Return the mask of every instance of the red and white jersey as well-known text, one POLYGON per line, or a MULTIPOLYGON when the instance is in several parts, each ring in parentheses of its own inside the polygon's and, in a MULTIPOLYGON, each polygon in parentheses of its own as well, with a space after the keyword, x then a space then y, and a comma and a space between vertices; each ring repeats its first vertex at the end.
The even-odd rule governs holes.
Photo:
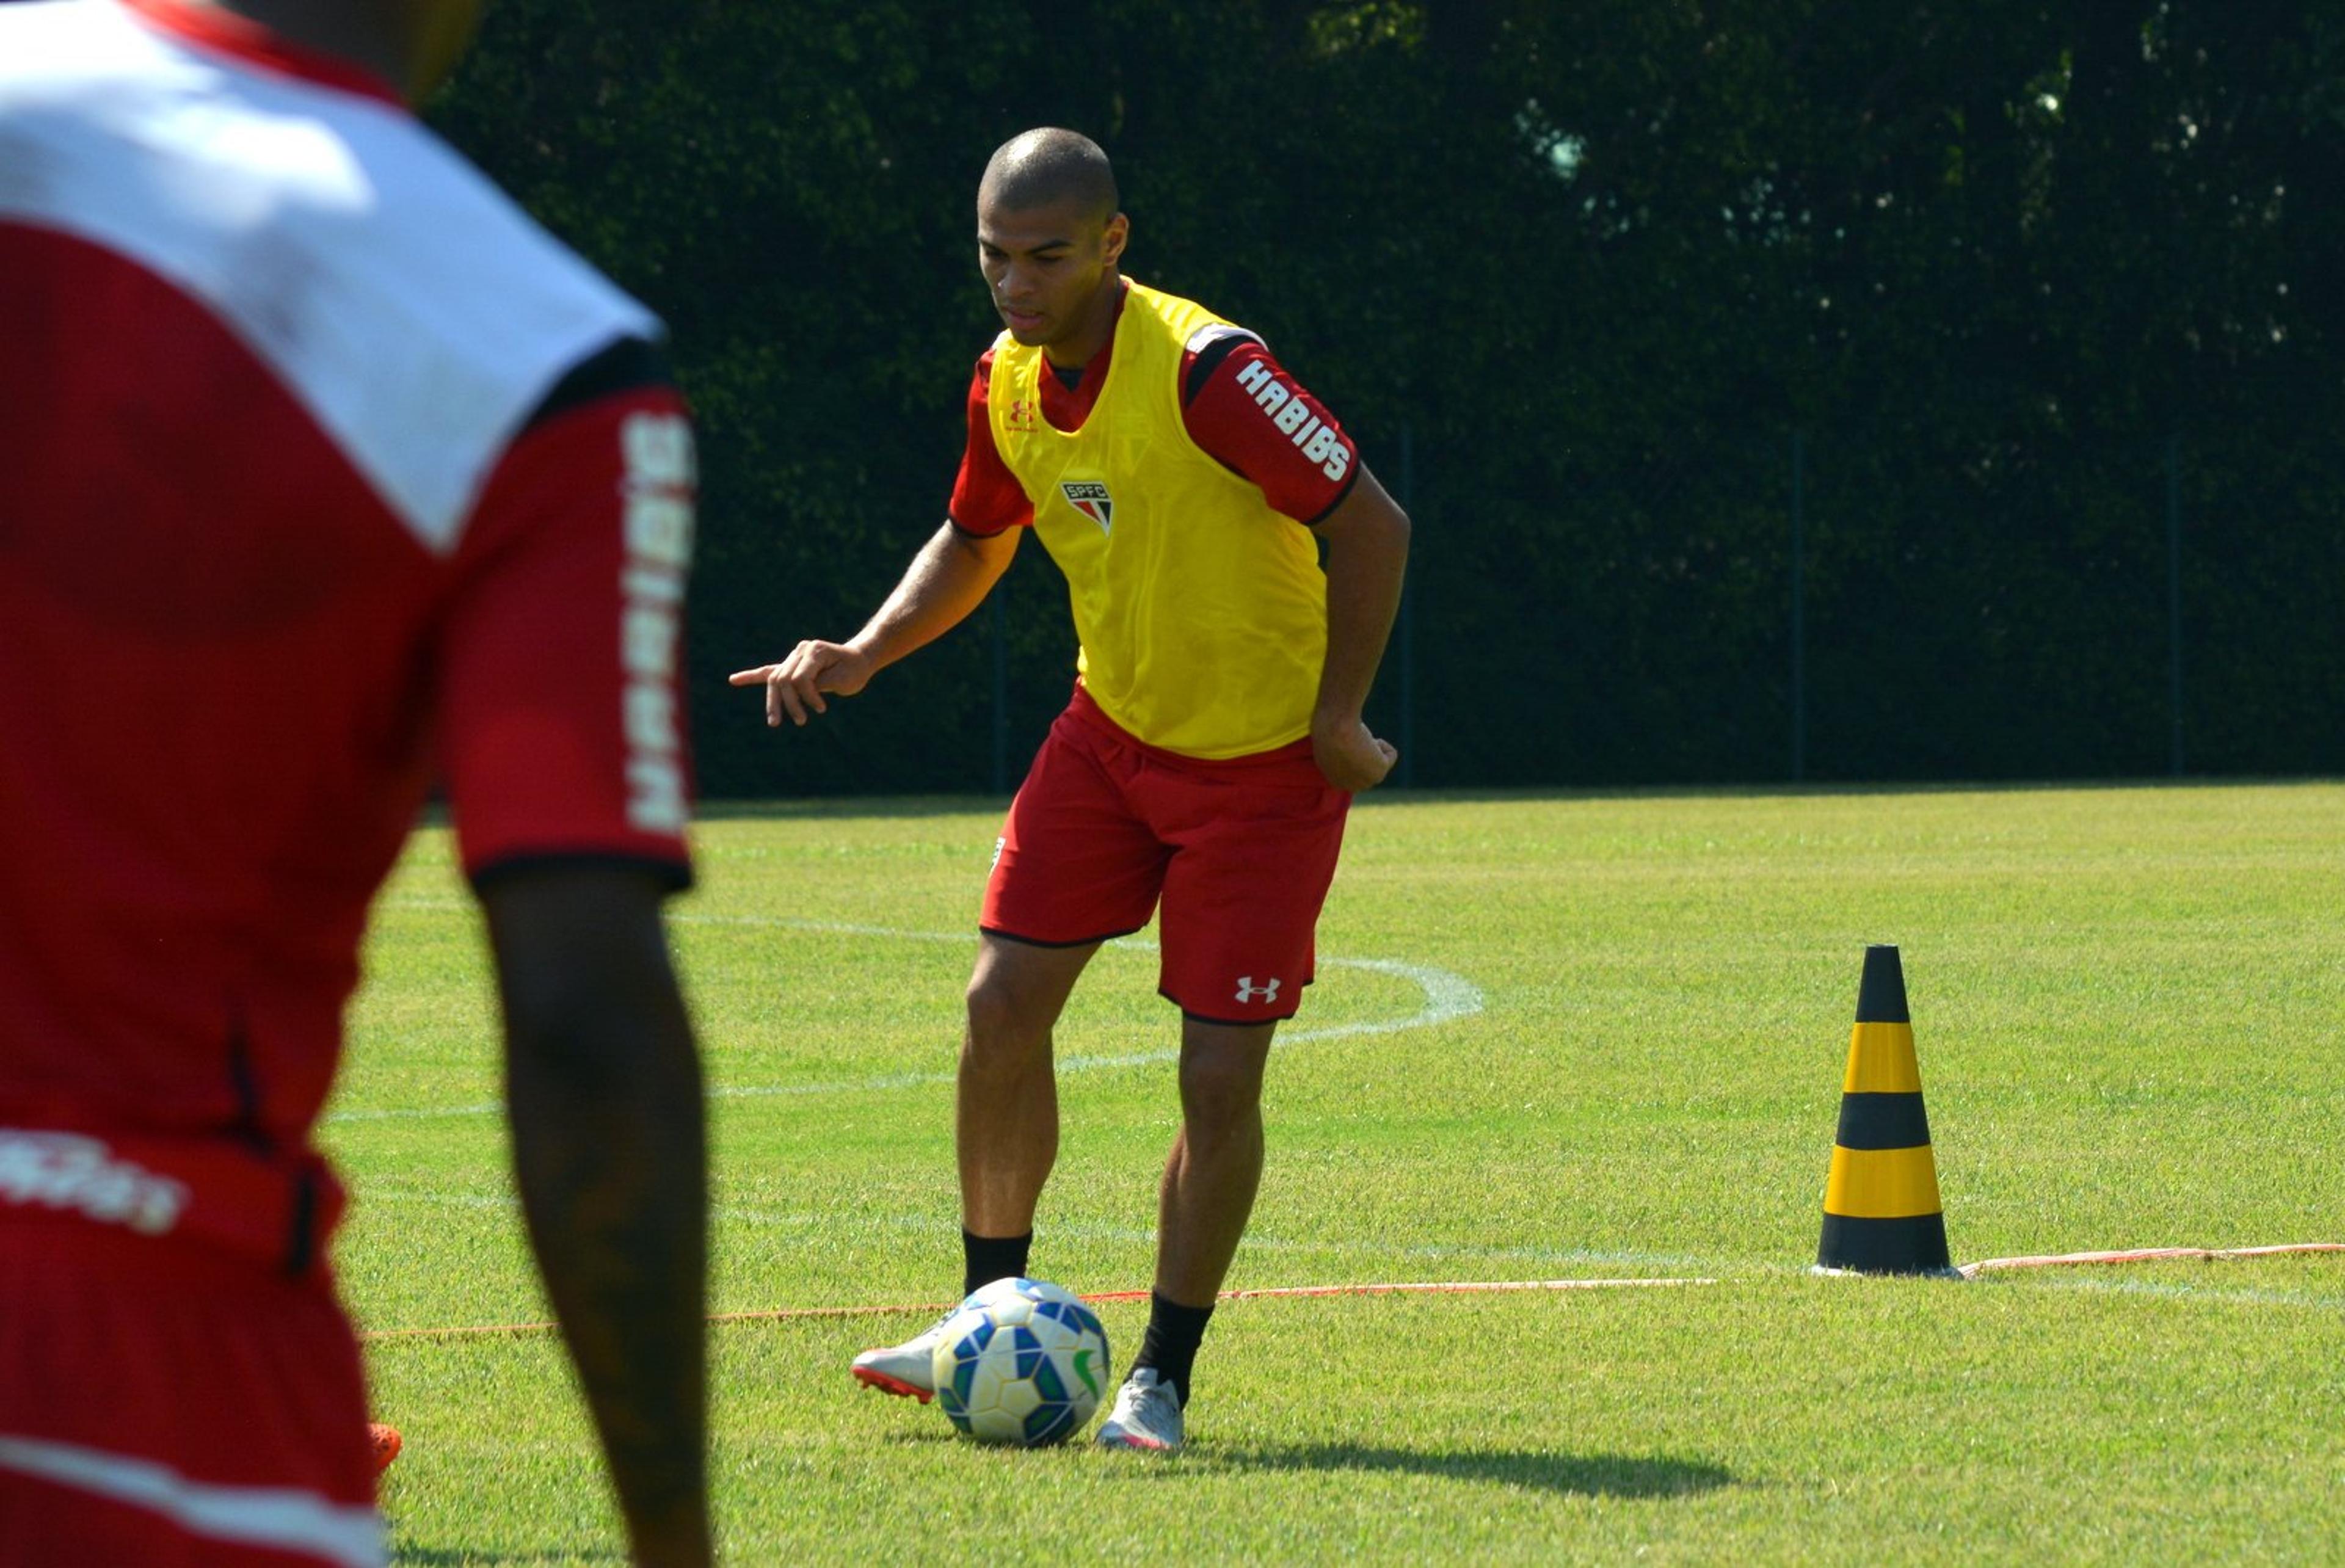
POLYGON ((300 1148, 330 1088, 368 905, 435 778, 445 782, 471 876, 556 856, 626 857, 685 882, 688 781, 678 693, 679 620, 692 534, 693 450, 685 410, 656 365, 657 321, 542 230, 368 77, 295 50, 225 14, 163 0, 44 0, 0 5, 0 1126, 166 1135, 229 1133, 265 1148, 300 1148))
MULTIPOLYGON (((1215 323, 1203 328, 1186 344, 1180 375, 1183 427, 1203 451, 1260 489, 1271 508, 1309 526, 1318 524, 1348 495, 1359 471, 1356 448, 1328 410, 1279 364, 1257 335, 1233 324, 1215 323), (1315 435, 1321 429, 1332 433, 1309 451, 1294 438, 1298 430, 1315 435)), ((953 524, 967 534, 990 535, 1033 522, 1033 504, 998 451, 987 410, 994 351, 990 349, 979 359, 967 400, 967 444, 947 512, 953 524)), ((1041 412, 1050 426, 1069 432, 1081 428, 1106 380, 1114 349, 1112 334, 1076 377, 1063 371, 1041 377, 1041 412)))

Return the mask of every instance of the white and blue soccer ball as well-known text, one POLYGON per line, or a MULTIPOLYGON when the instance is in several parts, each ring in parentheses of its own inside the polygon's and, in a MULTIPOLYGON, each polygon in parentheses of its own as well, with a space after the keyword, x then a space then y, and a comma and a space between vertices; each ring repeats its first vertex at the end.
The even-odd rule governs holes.
POLYGON ((980 1442, 1023 1446, 1058 1443, 1081 1429, 1111 1386, 1109 1345, 1101 1321, 1076 1296, 1058 1285, 1029 1278, 1008 1278, 988 1284, 966 1298, 946 1324, 934 1351, 933 1368, 938 1404, 959 1431, 980 1442))

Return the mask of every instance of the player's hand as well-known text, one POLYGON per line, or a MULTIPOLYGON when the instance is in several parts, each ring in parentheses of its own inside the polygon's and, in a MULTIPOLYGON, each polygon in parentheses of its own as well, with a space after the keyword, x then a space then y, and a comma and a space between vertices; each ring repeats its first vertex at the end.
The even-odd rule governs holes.
POLYGON ((1375 735, 1356 718, 1325 721, 1315 720, 1311 736, 1315 759, 1322 773, 1335 787, 1356 794, 1383 782, 1397 761, 1397 748, 1375 735))
POLYGON ((805 725, 809 712, 827 713, 824 693, 849 697, 861 692, 876 669, 869 656, 850 645, 816 640, 800 642, 783 662, 733 673, 727 680, 734 686, 765 685, 766 713, 769 726, 779 724, 785 713, 795 725, 805 725))

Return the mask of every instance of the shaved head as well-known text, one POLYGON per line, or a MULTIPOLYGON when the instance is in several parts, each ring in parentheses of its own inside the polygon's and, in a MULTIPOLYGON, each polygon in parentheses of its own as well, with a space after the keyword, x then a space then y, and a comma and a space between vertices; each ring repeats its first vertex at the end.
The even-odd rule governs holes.
POLYGON ((1108 158, 1096 143, 1074 131, 1047 127, 1027 131, 1000 147, 989 160, 976 199, 979 259, 994 307, 1018 344, 1045 349, 1053 363, 1062 367, 1084 365, 1112 336, 1122 293, 1119 267, 1130 234, 1108 158))
POLYGON ((1118 212, 1121 198, 1107 155, 1095 142, 1077 132, 1053 126, 1028 130, 1002 145, 991 155, 980 183, 979 203, 1009 213, 1065 205, 1102 225, 1118 212))

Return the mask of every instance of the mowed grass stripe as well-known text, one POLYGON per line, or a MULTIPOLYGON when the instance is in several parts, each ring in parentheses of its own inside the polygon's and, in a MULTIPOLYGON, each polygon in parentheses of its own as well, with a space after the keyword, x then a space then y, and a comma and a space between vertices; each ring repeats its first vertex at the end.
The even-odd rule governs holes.
MULTIPOLYGON (((975 1540, 1082 1559, 1131 1551, 1220 1560, 2333 1560, 2345 1535, 2345 1269, 2335 1257, 2161 1264, 1948 1282, 1810 1280, 1863 945, 1898 943, 1954 1256, 2330 1239, 2345 1209, 2345 788, 2306 785, 1364 801, 1321 932, 1321 949, 1447 970, 1479 990, 1485 1011, 1417 1029, 1318 1038, 1273 1059, 1270 1171, 1233 1287, 1538 1274, 1720 1273, 1720 1287, 1619 1297, 1279 1300, 1225 1306, 1201 1362, 1193 1451, 1168 1467, 1087 1452, 999 1455, 951 1441, 935 1412, 852 1391, 844 1362, 889 1322, 740 1323, 716 1334, 717 1472, 727 1534, 738 1562, 959 1557, 975 1540)), ((944 933, 969 928, 999 809, 944 804, 918 814, 793 808, 710 822, 675 938, 719 1084, 925 1077, 896 1088, 716 1101, 716 1308, 939 1300, 958 1274, 948 1083, 969 951, 766 925, 811 921, 944 933)), ((406 1562, 610 1562, 617 1541, 592 1450, 553 1344, 380 1344, 370 1352, 378 1406, 410 1439, 385 1500, 406 1562)), ((518 1235, 497 1120, 337 1121, 328 1132, 360 1195, 338 1261, 355 1311, 384 1327, 543 1317, 518 1235)), ((420 836, 380 908, 338 1112, 494 1102, 499 1074, 477 930, 437 833, 420 836)), ((1079 1290, 1146 1281, 1156 1173, 1174 1120, 1170 1062, 1068 1077, 1064 1139, 1035 1267, 1079 1290)), ((1162 1053, 1174 1027, 1146 953, 1103 956, 1059 1032, 1064 1057, 1162 1053)), ((1368 1021, 1418 996, 1395 976, 1327 968, 1299 1024, 1368 1021)), ((1120 1357, 1138 1340, 1139 1310, 1106 1309, 1120 1357)))

